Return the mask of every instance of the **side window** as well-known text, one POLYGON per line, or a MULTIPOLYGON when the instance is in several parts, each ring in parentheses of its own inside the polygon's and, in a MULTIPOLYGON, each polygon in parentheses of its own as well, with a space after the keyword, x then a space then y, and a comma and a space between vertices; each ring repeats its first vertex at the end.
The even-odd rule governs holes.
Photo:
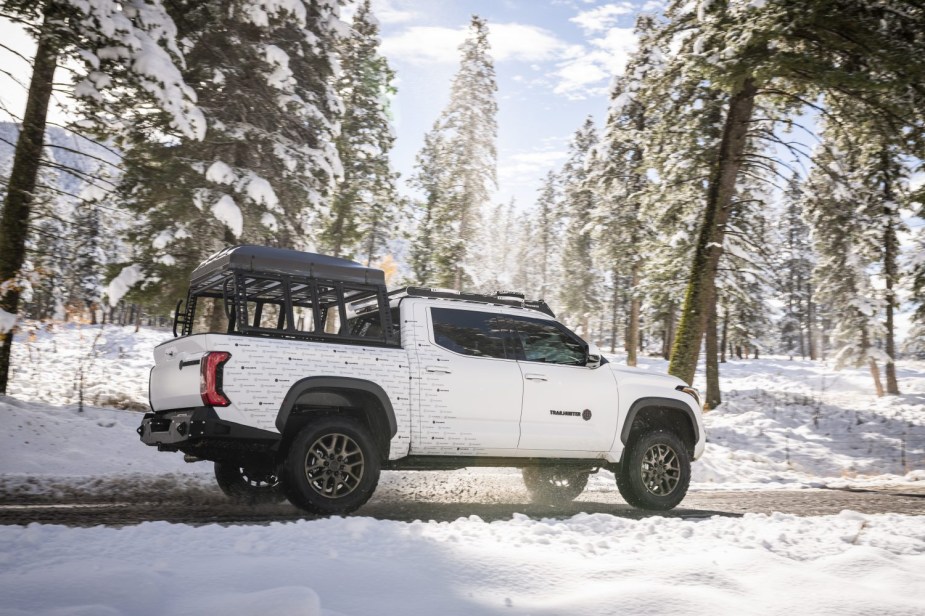
POLYGON ((513 318, 513 327, 522 346, 524 360, 528 361, 570 365, 584 365, 586 361, 586 347, 585 343, 553 322, 537 319, 513 318))
POLYGON ((434 331, 434 338, 437 345, 463 355, 498 358, 513 358, 513 354, 506 351, 510 320, 505 316, 484 312, 438 308, 431 308, 434 331))

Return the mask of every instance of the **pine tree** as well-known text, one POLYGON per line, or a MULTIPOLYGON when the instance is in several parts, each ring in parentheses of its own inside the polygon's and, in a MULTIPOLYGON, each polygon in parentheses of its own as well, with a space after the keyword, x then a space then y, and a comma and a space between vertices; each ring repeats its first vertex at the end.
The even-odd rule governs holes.
POLYGON ((781 250, 777 264, 777 284, 783 304, 783 315, 780 324, 782 350, 791 356, 798 353, 804 359, 807 355, 816 360, 814 345, 814 325, 811 319, 813 256, 809 235, 809 228, 804 220, 802 208, 803 201, 799 175, 795 173, 791 176, 784 194, 783 209, 778 231, 778 240, 781 250))
POLYGON ((256 0, 210 1, 177 0, 168 6, 177 17, 186 50, 185 78, 199 87, 199 103, 210 125, 203 141, 180 138, 167 141, 152 138, 144 126, 134 126, 124 139, 128 147, 118 201, 140 218, 129 237, 136 251, 134 261, 144 265, 146 281, 134 295, 163 308, 185 292, 188 274, 207 256, 230 244, 251 243, 310 250, 318 243, 317 223, 328 202, 333 178, 343 175, 335 143, 342 105, 333 85, 337 35, 344 27, 335 4, 313 0, 265 5, 256 0))
MULTIPOLYGON (((653 37, 654 21, 650 16, 644 15, 637 19, 636 32, 639 37, 639 48, 629 60, 623 76, 616 80, 611 91, 607 121, 601 144, 601 156, 595 184, 599 195, 599 204, 594 212, 598 250, 604 262, 610 265, 609 277, 611 286, 611 329, 615 330, 619 305, 624 297, 629 304, 626 332, 627 365, 636 366, 640 334, 642 269, 642 241, 646 225, 643 214, 642 201, 647 182, 644 166, 647 123, 649 119, 646 104, 640 95, 647 79, 661 69, 661 54, 653 37), (618 284, 625 279, 626 285, 618 284)), ((615 343, 616 331, 611 331, 611 344, 615 343)))
MULTIPOLYGON (((40 2, 10 0, 0 3, 0 13, 30 27, 38 42, 30 83, 28 99, 0 218, 0 316, 18 313, 21 283, 17 279, 23 266, 33 199, 43 148, 47 112, 57 64, 72 60, 83 67, 72 94, 95 112, 86 118, 112 118, 115 111, 120 111, 120 118, 145 117, 152 126, 165 128, 169 125, 192 138, 200 136, 204 127, 201 114, 194 104, 195 96, 179 74, 176 65, 181 56, 176 46, 174 25, 158 4, 128 5, 114 0, 89 3, 65 0, 40 2)), ((13 331, 4 331, 0 359, 0 394, 6 393, 13 331)))
MULTIPOLYGON (((429 239, 419 238, 418 246, 432 241, 432 249, 418 253, 420 257, 429 251, 430 273, 438 285, 460 289, 481 275, 475 271, 475 257, 479 254, 474 242, 481 234, 479 227, 483 212, 497 183, 497 138, 498 134, 495 72, 488 41, 488 27, 484 19, 474 15, 469 27, 469 35, 460 47, 460 64, 450 89, 450 99, 440 117, 426 148, 432 149, 418 158, 420 163, 432 168, 434 164, 442 164, 444 169, 438 173, 447 181, 440 183, 439 194, 428 191, 425 219, 433 236, 429 239), (439 145, 439 151, 432 150, 439 145)), ((428 232, 426 228, 420 228, 419 234, 428 232)))
POLYGON ((814 167, 806 183, 805 202, 812 224, 814 245, 819 259, 814 278, 820 303, 828 304, 834 324, 832 336, 837 347, 836 362, 838 366, 868 364, 878 396, 884 392, 877 362, 886 358, 875 344, 882 333, 879 316, 883 309, 883 300, 875 295, 869 273, 878 251, 876 239, 867 231, 875 222, 879 212, 873 207, 863 181, 859 181, 857 154, 841 147, 838 131, 825 132, 827 139, 814 157, 814 167))
POLYGON ((536 204, 536 240, 539 254, 537 255, 538 283, 536 293, 539 298, 550 300, 554 295, 554 290, 559 288, 559 263, 562 252, 562 222, 561 199, 558 186, 559 180, 553 171, 549 171, 546 176, 539 190, 540 194, 536 204))
POLYGON ((714 299, 712 290, 723 243, 723 236, 756 102, 759 96, 796 96, 832 91, 850 95, 872 113, 898 118, 908 126, 921 125, 925 94, 925 8, 919 2, 901 1, 887 6, 880 3, 851 0, 827 0, 806 5, 781 2, 739 3, 716 1, 696 4, 678 1, 673 3, 668 13, 674 24, 665 32, 669 40, 679 34, 687 50, 675 56, 678 64, 691 63, 671 70, 688 70, 726 90, 729 100, 718 162, 711 178, 681 320, 669 372, 689 382, 693 378, 703 334, 714 299))
POLYGON ((559 175, 563 186, 563 209, 565 216, 564 246, 562 258, 562 280, 559 303, 563 310, 565 319, 580 327, 580 333, 590 340, 591 320, 600 306, 598 295, 599 274, 594 265, 592 230, 592 215, 595 205, 594 177, 589 171, 594 167, 598 140, 593 120, 589 116, 570 142, 568 158, 559 175))
POLYGON ((452 232, 446 204, 449 198, 450 184, 451 177, 446 162, 446 142, 438 120, 424 138, 424 145, 416 157, 415 173, 410 180, 411 185, 419 189, 424 195, 423 202, 416 203, 417 215, 417 224, 410 251, 411 266, 416 284, 436 285, 438 272, 442 272, 444 281, 452 264, 438 264, 437 246, 442 238, 448 237, 452 232))
POLYGON ((331 209, 320 241, 322 249, 335 256, 359 258, 370 264, 385 248, 386 242, 393 235, 402 204, 397 194, 395 183, 398 176, 391 170, 388 157, 395 139, 390 125, 388 97, 394 94, 394 73, 383 56, 379 55, 379 28, 370 8, 370 0, 362 0, 353 19, 353 30, 340 44, 341 72, 337 82, 337 91, 343 101, 344 109, 340 134, 335 141, 344 173, 334 190, 331 209))

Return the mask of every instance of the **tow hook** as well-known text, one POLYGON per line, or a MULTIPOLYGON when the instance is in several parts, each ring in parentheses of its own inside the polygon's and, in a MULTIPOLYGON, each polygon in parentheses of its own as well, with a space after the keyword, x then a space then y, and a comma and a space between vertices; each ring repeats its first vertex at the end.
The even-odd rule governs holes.
POLYGON ((202 461, 202 458, 197 457, 193 455, 188 454, 184 454, 184 462, 188 463, 192 463, 202 461))

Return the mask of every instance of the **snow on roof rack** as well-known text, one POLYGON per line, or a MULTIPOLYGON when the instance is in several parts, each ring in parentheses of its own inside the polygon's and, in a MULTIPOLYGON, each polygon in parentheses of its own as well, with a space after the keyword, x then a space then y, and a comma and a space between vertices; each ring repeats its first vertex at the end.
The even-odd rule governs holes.
POLYGON ((555 315, 544 300, 525 300, 523 293, 510 291, 498 292, 491 295, 462 292, 450 289, 417 287, 413 286, 390 291, 389 296, 402 295, 412 297, 419 297, 462 300, 473 302, 508 306, 528 309, 540 312, 555 319, 555 315))

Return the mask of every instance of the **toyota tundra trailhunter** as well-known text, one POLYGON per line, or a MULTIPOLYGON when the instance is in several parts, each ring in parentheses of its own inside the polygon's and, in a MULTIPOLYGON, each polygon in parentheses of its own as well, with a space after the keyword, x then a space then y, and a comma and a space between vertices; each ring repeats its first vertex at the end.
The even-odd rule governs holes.
POLYGON ((702 455, 705 439, 698 393, 677 378, 610 364, 599 351, 560 323, 543 301, 526 301, 518 294, 481 295, 411 287, 387 292, 382 271, 328 256, 257 246, 237 246, 217 253, 193 271, 187 298, 176 307, 174 339, 155 348, 149 388, 151 410, 138 430, 142 442, 164 451, 182 451, 189 461, 212 460, 219 486, 229 496, 253 503, 285 499, 314 514, 344 514, 364 505, 375 489, 381 470, 453 469, 476 466, 520 467, 528 491, 535 500, 562 504, 581 494, 591 474, 603 468, 614 472, 619 493, 634 507, 665 510, 676 506, 688 490, 691 460, 702 455))

